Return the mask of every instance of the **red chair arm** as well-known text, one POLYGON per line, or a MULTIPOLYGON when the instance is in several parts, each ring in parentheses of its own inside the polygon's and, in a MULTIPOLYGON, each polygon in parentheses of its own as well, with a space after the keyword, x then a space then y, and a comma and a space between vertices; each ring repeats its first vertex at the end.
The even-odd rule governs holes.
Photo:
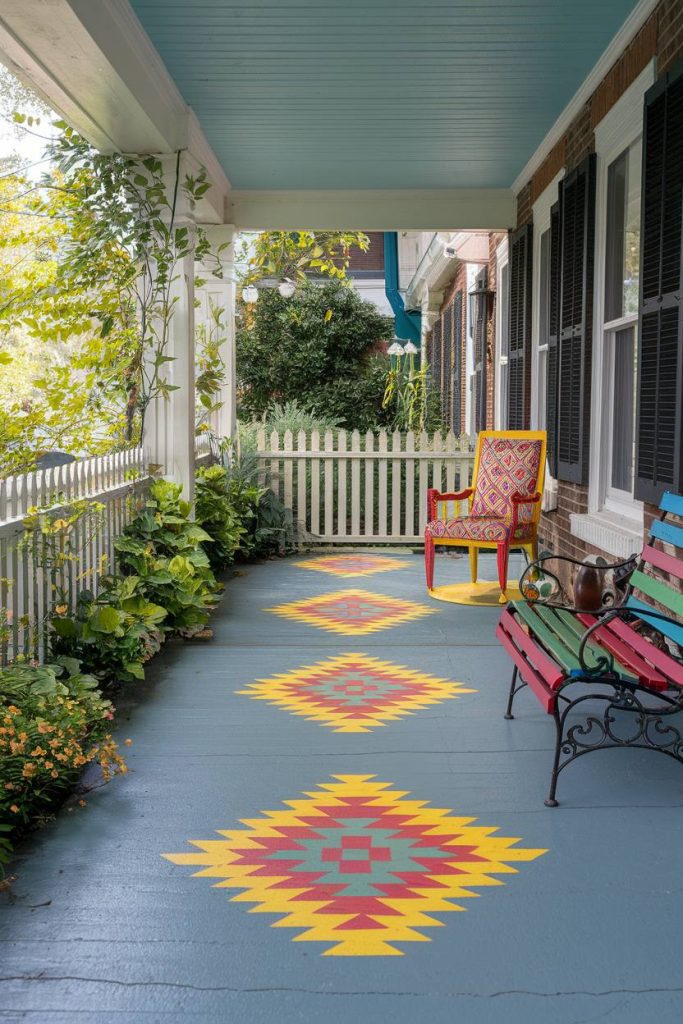
POLYGON ((526 504, 536 504, 541 501, 542 496, 541 492, 537 492, 532 495, 524 495, 519 492, 515 492, 511 497, 512 505, 512 526, 511 535, 513 535, 518 525, 519 507, 526 504))
POLYGON ((428 516, 430 521, 436 519, 436 504, 440 501, 453 501, 468 499, 474 492, 473 488, 468 488, 460 492, 441 492, 431 487, 427 492, 427 496, 428 516))
POLYGON ((511 500, 515 505, 526 504, 534 504, 541 500, 542 496, 541 492, 537 492, 532 495, 524 495, 518 492, 517 492, 511 496, 511 500))

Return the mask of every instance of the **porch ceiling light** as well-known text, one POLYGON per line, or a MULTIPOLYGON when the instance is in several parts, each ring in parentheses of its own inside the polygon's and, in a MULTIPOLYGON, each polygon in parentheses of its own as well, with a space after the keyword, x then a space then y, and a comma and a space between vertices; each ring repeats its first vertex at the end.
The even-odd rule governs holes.
POLYGON ((242 293, 242 297, 245 303, 249 304, 253 304, 257 302, 258 298, 258 289, 253 285, 249 285, 243 289, 242 293))
POLYGON ((284 279, 278 286, 279 294, 284 298, 291 298, 294 294, 296 290, 296 286, 294 282, 288 279, 284 279))

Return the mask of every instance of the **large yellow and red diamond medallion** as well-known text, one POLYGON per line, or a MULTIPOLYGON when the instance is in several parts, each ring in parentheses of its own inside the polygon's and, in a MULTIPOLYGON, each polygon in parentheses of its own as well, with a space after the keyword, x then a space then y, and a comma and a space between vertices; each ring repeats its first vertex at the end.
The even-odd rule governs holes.
POLYGON ((398 598, 357 589, 346 589, 265 609, 288 619, 308 624, 343 635, 365 635, 431 614, 436 610, 430 607, 398 598))
POLYGON ((255 904, 254 911, 281 915, 273 926, 300 929, 295 941, 317 941, 329 944, 323 955, 372 956, 403 954, 393 943, 430 941, 421 930, 443 924, 430 914, 465 910, 458 902, 478 895, 473 889, 504 884, 493 876, 517 872, 511 862, 532 861, 546 850, 517 848, 518 839, 492 835, 498 829, 472 824, 477 819, 455 816, 449 810, 429 807, 426 801, 407 799, 408 793, 391 789, 389 783, 375 782, 372 775, 340 775, 299 799, 285 801, 289 809, 264 812, 263 817, 242 820, 246 829, 219 831, 220 839, 190 842, 199 852, 162 855, 174 863, 198 867, 197 876, 216 879, 215 887, 244 890, 231 899, 255 904))
POLYGON ((363 733, 434 704, 476 691, 465 688, 461 684, 432 676, 362 654, 341 655, 270 678, 257 680, 237 693, 268 702, 294 714, 344 733, 363 733))
POLYGON ((409 565, 407 561, 384 556, 344 554, 346 555, 325 556, 309 559, 295 563, 298 567, 328 573, 336 576, 349 578, 367 576, 377 573, 403 568, 409 565))

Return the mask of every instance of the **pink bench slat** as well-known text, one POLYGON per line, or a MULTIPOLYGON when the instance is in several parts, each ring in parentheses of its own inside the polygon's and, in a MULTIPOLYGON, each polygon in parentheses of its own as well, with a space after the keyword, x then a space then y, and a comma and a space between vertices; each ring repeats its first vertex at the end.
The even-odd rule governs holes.
MULTIPOLYGON (((641 678, 639 668, 644 663, 642 681, 654 689, 663 689, 662 680, 672 682, 683 687, 683 666, 667 653, 657 648, 634 630, 630 625, 619 619, 614 619, 596 632, 601 643, 608 647, 605 637, 611 635, 617 639, 609 638, 610 642, 622 641, 626 646, 631 663, 626 662, 624 653, 612 651, 619 658, 641 678)), ((596 621, 593 616, 583 614, 578 616, 587 627, 596 621)))
POLYGON ((654 548, 652 545, 646 545, 643 550, 642 555, 642 560, 649 564, 666 572, 678 579, 683 579, 683 562, 672 555, 654 548))

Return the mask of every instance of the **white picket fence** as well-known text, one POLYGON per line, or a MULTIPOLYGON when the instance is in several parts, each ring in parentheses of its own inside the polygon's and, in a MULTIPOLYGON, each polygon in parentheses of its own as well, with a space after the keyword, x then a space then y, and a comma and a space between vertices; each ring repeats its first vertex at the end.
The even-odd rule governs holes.
POLYGON ((113 563, 115 538, 122 532, 132 513, 130 498, 134 482, 141 490, 148 482, 145 457, 142 447, 107 456, 78 460, 69 464, 22 475, 11 476, 0 482, 0 615, 6 615, 9 638, 0 644, 0 663, 10 661, 20 654, 39 657, 44 655, 44 639, 42 627, 54 601, 50 574, 37 564, 41 559, 20 544, 25 519, 31 508, 50 508, 52 517, 69 508, 74 501, 86 498, 104 505, 100 529, 90 531, 85 522, 75 525, 68 541, 72 550, 78 552, 78 557, 65 571, 70 604, 83 589, 97 590, 99 574, 113 563))
POLYGON ((337 544, 386 543, 416 544, 422 542, 427 516, 427 489, 431 487, 450 492, 466 489, 471 479, 474 455, 468 435, 406 433, 329 431, 324 434, 299 432, 295 440, 291 432, 267 434, 262 428, 257 438, 260 481, 272 489, 291 513, 298 537, 308 543, 337 544))

